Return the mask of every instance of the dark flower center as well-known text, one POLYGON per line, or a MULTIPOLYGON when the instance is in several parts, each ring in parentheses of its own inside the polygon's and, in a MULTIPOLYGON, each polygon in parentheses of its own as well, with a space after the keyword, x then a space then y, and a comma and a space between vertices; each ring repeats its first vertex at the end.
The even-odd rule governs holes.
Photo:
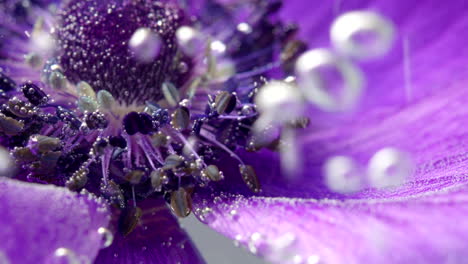
MULTIPOLYGON (((186 79, 190 70, 188 59, 179 54, 175 40, 175 32, 185 18, 181 10, 156 1, 137 0, 127 1, 114 1, 72 0, 63 9, 60 14, 60 25, 57 31, 58 45, 60 49, 59 63, 63 67, 65 75, 73 82, 86 81, 96 90, 108 90, 120 102, 130 104, 134 102, 141 104, 147 101, 156 101, 162 98, 160 87, 165 80, 180 86, 186 79), (143 28, 149 30, 156 35, 160 43, 149 43, 160 46, 157 56, 148 61, 139 60, 134 51, 129 46, 129 42, 136 31, 143 28)), ((153 47, 143 46, 140 49, 147 49, 153 47)))

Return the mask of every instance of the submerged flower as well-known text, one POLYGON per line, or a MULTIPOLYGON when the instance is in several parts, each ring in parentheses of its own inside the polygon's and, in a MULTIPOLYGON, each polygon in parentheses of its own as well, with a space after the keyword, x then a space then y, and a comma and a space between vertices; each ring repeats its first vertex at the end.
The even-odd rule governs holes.
POLYGON ((232 0, 166 1, 134 0, 112 1, 74 0, 6 1, 0 2, 0 141, 3 147, 0 186, 1 227, 0 263, 201 263, 205 262, 176 220, 193 212, 200 220, 254 253, 274 263, 463 263, 466 256, 468 227, 462 223, 467 213, 465 127, 467 93, 463 87, 466 72, 463 36, 468 25, 465 2, 456 0, 441 4, 437 1, 331 1, 327 3, 265 0, 237 1, 232 0))

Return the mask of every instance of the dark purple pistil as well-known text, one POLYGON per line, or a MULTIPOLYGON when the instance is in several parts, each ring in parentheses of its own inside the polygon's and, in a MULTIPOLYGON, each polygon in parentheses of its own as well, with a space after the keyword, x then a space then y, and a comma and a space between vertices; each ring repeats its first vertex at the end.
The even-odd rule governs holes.
POLYGON ((178 71, 180 63, 186 63, 187 58, 183 58, 178 54, 175 39, 175 32, 183 20, 183 14, 180 10, 157 1, 136 0, 132 1, 119 1, 71 0, 60 13, 60 26, 57 31, 58 43, 60 50, 59 63, 63 67, 65 75, 73 82, 86 81, 96 90, 108 89, 119 102, 132 103, 143 103, 148 100, 156 101, 162 98, 160 88, 163 81, 170 81, 177 86, 181 85, 188 76, 188 72, 182 73, 178 71), (160 37, 162 43, 159 55, 152 61, 148 63, 138 61, 132 53, 128 45, 130 39, 138 28, 149 28, 160 37))

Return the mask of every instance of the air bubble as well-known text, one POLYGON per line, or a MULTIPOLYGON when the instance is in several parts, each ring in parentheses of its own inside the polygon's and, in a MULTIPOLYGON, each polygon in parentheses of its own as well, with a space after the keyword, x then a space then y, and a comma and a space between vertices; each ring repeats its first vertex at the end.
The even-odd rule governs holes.
POLYGON ((360 190, 363 186, 364 174, 355 161, 348 157, 344 156, 334 156, 327 160, 324 166, 324 172, 326 179, 327 186, 333 191, 341 193, 352 193, 360 190))
POLYGON ((78 257, 75 252, 67 248, 65 248, 61 247, 61 248, 56 249, 54 253, 55 257, 65 260, 67 264, 80 264, 80 261, 78 257))
POLYGON ((336 19, 331 27, 330 34, 332 42, 337 50, 344 55, 353 57, 359 59, 367 59, 379 57, 387 53, 390 49, 394 41, 395 30, 392 22, 379 14, 369 11, 354 11, 343 14, 336 19))
POLYGON ((245 34, 250 34, 252 32, 252 28, 248 23, 242 22, 237 25, 237 30, 245 34))
POLYGON ((191 27, 187 26, 181 26, 183 27, 178 28, 176 32, 176 36, 178 44, 183 51, 188 55, 196 55, 196 52, 199 52, 205 45, 202 34, 195 29, 191 27))
POLYGON ((337 55, 326 49, 316 49, 307 52, 300 56, 296 64, 296 69, 298 85, 307 100, 323 110, 332 112, 349 110, 356 106, 362 94, 365 81, 363 74, 360 69, 349 61, 337 55))
POLYGON ((397 186, 405 182, 413 172, 414 165, 408 153, 398 150, 399 149, 389 147, 378 151, 369 161, 368 170, 368 175, 370 183, 373 187, 381 188, 397 186))
POLYGON ((254 128, 256 131, 261 131, 269 125, 280 125, 290 120, 295 117, 300 116, 303 110, 303 98, 298 88, 292 84, 280 81, 271 81, 262 87, 255 98, 255 102, 261 115, 254 128))
POLYGON ((101 247, 102 248, 106 248, 110 246, 112 244, 114 237, 111 231, 108 229, 104 227, 100 227, 97 231, 99 235, 103 236, 103 243, 101 247))
POLYGON ((134 54, 136 59, 142 62, 146 62, 147 63, 152 61, 156 58, 159 53, 161 48, 162 42, 159 36, 148 28, 138 28, 132 36, 129 42, 129 46, 131 50, 134 54))

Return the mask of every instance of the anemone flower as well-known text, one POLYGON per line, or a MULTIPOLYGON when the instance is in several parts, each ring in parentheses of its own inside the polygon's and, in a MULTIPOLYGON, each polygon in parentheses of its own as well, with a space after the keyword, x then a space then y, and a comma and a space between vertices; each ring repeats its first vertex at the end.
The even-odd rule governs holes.
POLYGON ((1 154, 0 203, 0 263, 205 263, 177 219, 194 213, 199 220, 266 260, 276 263, 466 263, 468 226, 463 223, 468 212, 466 130, 468 92, 465 88, 468 49, 464 39, 468 29, 467 3, 461 0, 439 1, 376 1, 354 0, 341 1, 211 0, 103 0, 5 0, 0 2, 0 130, 1 154))

